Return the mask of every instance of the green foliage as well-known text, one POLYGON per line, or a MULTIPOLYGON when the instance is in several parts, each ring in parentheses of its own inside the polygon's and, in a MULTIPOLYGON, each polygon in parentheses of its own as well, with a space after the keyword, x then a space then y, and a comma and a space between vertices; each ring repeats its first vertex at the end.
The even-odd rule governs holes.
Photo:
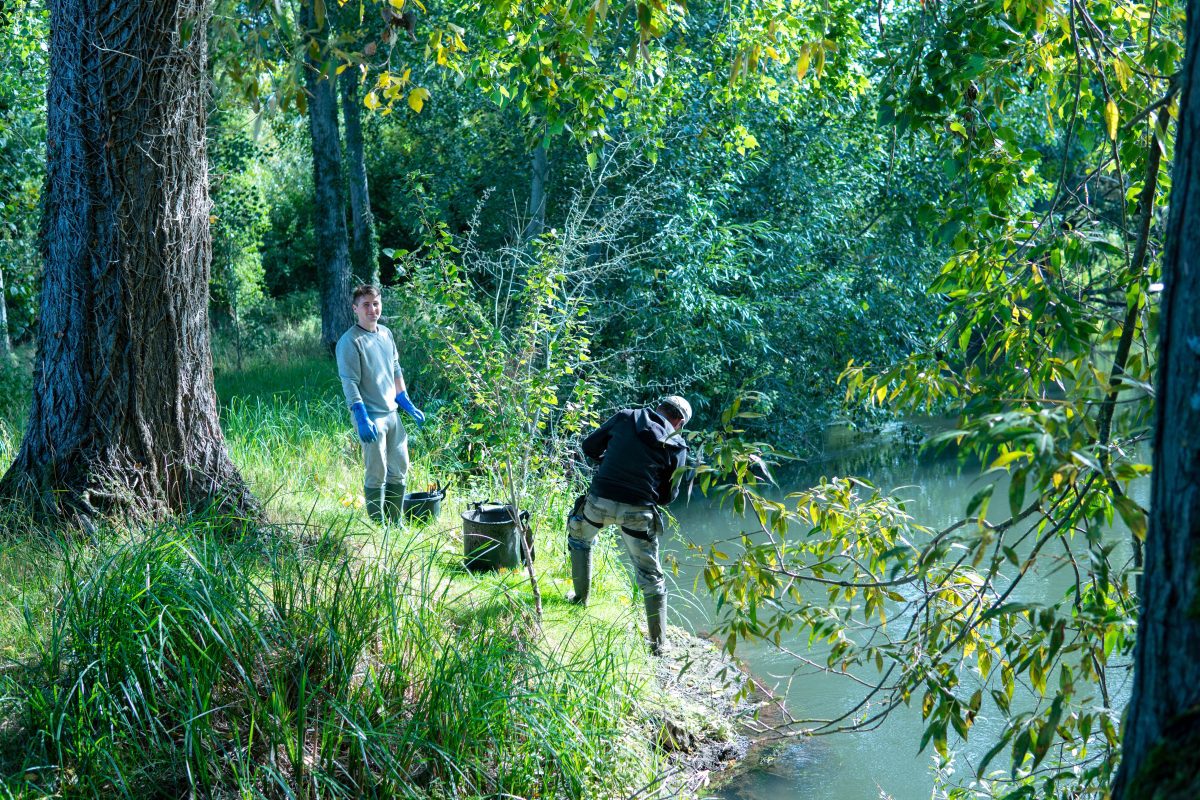
POLYGON ((408 334, 434 339, 436 357, 456 387, 456 407, 466 421, 464 433, 472 448, 472 461, 519 497, 525 493, 532 478, 549 469, 558 470, 567 459, 571 441, 595 423, 595 386, 585 378, 590 354, 586 299, 571 268, 569 252, 553 231, 534 242, 530 251, 508 250, 497 261, 474 262, 479 253, 469 246, 464 255, 443 224, 439 226, 417 280, 427 304, 420 320, 408 320, 408 334), (506 291, 489 295, 466 276, 486 270, 506 291))
POLYGON ((266 165, 274 155, 248 132, 235 115, 218 113, 210 117, 209 137, 213 143, 210 164, 210 194, 213 205, 212 222, 213 252, 211 298, 216 307, 226 309, 232 317, 251 307, 263 298, 265 276, 259 246, 270 225, 266 165))
MULTIPOLYGON (((884 368, 852 362, 843 374, 849 402, 899 412, 951 412, 958 426, 932 441, 983 467, 982 488, 963 503, 964 518, 936 531, 912 523, 903 504, 854 479, 836 479, 782 500, 769 499, 746 479, 724 489, 754 525, 733 552, 709 550, 706 580, 721 600, 728 645, 756 636, 778 641, 805 633, 828 669, 867 682, 872 711, 836 720, 823 728, 870 726, 897 705, 919 702, 926 727, 922 743, 947 760, 951 737, 966 739, 980 713, 1004 717, 1004 733, 973 769, 975 790, 987 795, 1073 797, 1103 793, 1115 772, 1120 734, 1112 685, 1129 660, 1136 620, 1134 584, 1146 521, 1130 484, 1149 471, 1141 459, 1151 419, 1156 258, 1170 151, 1168 129, 1183 10, 1177 5, 1135 7, 1120 3, 1032 5, 1015 1, 980 4, 954 3, 898 10, 881 39, 884 101, 880 121, 936 149, 944 184, 916 207, 917 217, 952 252, 930 290, 944 300, 932 342, 884 368), (1062 564, 1071 578, 1061 599, 1030 603, 1023 585, 1062 564)), ((726 455, 709 481, 737 462, 726 455)))
POLYGON ((30 366, 24 358, 18 360, 0 359, 0 467, 5 468, 15 458, 19 444, 19 433, 23 429, 25 416, 29 407, 29 394, 33 385, 30 366))
POLYGON ((44 90, 48 65, 48 54, 45 49, 48 27, 48 13, 37 4, 19 1, 6 10, 0 24, 0 221, 0 267, 8 320, 9 334, 17 341, 28 339, 35 323, 37 286, 41 268, 38 240, 41 186, 45 172, 45 115, 44 90))
POLYGON ((707 547, 704 581, 717 598, 721 632, 731 653, 740 641, 760 639, 791 647, 800 638, 828 672, 864 683, 863 705, 831 720, 807 723, 818 733, 874 727, 899 705, 918 704, 926 724, 921 750, 930 744, 943 762, 950 757, 950 736, 967 739, 979 714, 1002 715, 1007 721, 999 740, 973 769, 998 794, 1037 776, 1036 790, 1053 797, 1057 785, 1070 792, 1097 791, 1109 785, 1119 745, 1119 719, 1111 696, 1109 671, 1128 662, 1136 605, 1120 548, 1100 530, 1106 513, 1088 493, 1064 492, 1049 513, 1039 515, 1036 503, 1005 514, 990 482, 966 504, 966 518, 936 530, 913 522, 903 503, 856 478, 831 478, 808 490, 775 499, 764 494, 758 477, 770 463, 771 449, 762 443, 746 445, 734 423, 745 413, 734 406, 726 416, 725 429, 705 446, 710 460, 700 468, 697 481, 748 518, 751 526, 738 542, 707 547), (1050 549, 1066 548, 1077 577, 1060 600, 1031 602, 1021 583, 1045 567, 1050 549), (999 781, 988 768, 1006 748, 1011 747, 1011 778, 999 781))

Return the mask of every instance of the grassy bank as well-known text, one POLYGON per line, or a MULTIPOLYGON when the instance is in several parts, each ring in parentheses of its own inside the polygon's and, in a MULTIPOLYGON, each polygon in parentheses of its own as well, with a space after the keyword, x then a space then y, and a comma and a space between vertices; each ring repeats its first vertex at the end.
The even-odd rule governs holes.
MULTIPOLYGON (((269 523, 231 539, 220 519, 191 519, 131 530, 109 529, 87 539, 34 537, 9 517, 0 552, 0 796, 44 796, 489 797, 606 797, 660 794, 667 757, 655 741, 665 708, 677 719, 688 715, 661 688, 641 640, 639 603, 613 542, 605 540, 598 561, 596 602, 582 610, 565 603, 569 574, 562 545, 570 489, 550 475, 524 503, 533 514, 545 618, 536 620, 525 573, 466 574, 461 568, 460 511, 468 498, 483 499, 493 490, 483 478, 454 487, 440 519, 424 527, 382 528, 367 522, 361 507, 361 466, 330 360, 301 345, 285 343, 266 357, 217 368, 224 427, 235 460, 267 507, 269 523)), ((446 421, 436 419, 412 436, 413 486, 445 478, 446 421)), ((22 422, 16 406, 5 405, 0 420, 0 467, 10 462, 22 422)))

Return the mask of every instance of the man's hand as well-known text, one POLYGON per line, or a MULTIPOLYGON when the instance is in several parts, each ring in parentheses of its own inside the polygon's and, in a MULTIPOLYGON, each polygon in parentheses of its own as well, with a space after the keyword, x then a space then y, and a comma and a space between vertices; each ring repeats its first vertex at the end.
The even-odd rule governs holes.
POLYGON ((417 423, 419 427, 423 425, 425 418, 424 413, 415 406, 409 397, 406 391, 401 391, 396 395, 395 400, 398 406, 411 416, 417 423))
POLYGON ((362 402, 356 402, 350 407, 360 440, 364 443, 372 443, 376 441, 378 437, 378 432, 375 425, 368 415, 365 406, 362 402))

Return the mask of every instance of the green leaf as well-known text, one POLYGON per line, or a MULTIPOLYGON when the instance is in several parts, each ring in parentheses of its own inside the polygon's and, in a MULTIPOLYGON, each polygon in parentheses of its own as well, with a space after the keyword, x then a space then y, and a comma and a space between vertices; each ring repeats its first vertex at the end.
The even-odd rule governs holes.
POLYGON ((967 517, 976 516, 976 510, 980 518, 985 518, 989 502, 995 488, 995 483, 987 485, 974 494, 969 502, 966 511, 967 517))
POLYGON ((1016 515, 1022 508, 1024 501, 1026 491, 1028 468, 1023 466, 1016 469, 1012 470, 1010 478, 1009 489, 1009 498, 1010 514, 1016 515))
POLYGON ((1134 535, 1140 540, 1144 541, 1147 529, 1147 513, 1143 508, 1127 495, 1115 497, 1114 503, 1122 519, 1134 535))

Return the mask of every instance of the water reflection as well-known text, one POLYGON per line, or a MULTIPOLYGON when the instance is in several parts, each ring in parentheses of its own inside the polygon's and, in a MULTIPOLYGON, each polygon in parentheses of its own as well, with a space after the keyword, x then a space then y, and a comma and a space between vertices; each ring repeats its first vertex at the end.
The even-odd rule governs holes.
POLYGON ((819 783, 820 776, 832 772, 830 761, 840 761, 838 754, 830 748, 825 740, 811 740, 777 747, 759 758, 759 763, 734 784, 726 787, 712 796, 724 800, 761 800, 774 797, 789 797, 799 794, 807 797, 818 796, 824 789, 819 783))

